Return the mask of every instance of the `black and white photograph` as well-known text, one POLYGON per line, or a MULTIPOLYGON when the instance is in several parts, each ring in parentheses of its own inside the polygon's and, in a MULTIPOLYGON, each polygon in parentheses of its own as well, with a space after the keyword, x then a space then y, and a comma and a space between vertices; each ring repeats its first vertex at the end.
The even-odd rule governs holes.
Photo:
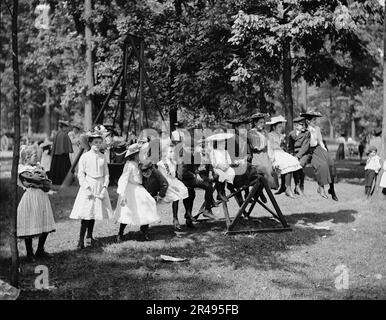
POLYGON ((2 0, 0 22, 0 300, 117 300, 130 302, 128 310, 137 312, 138 318, 247 318, 248 309, 257 311, 259 302, 270 300, 386 300, 386 19, 385 0, 2 0))

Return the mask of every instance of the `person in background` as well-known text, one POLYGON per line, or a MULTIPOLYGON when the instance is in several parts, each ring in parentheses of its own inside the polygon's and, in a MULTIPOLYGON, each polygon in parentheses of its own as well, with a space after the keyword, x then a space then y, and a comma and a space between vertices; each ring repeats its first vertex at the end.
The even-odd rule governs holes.
POLYGON ((143 179, 141 171, 139 167, 140 159, 145 158, 144 153, 146 154, 148 145, 135 143, 129 146, 125 155, 126 162, 121 177, 119 178, 117 192, 119 196, 118 197, 117 206, 114 215, 115 220, 119 222, 120 226, 117 238, 117 242, 123 241, 124 232, 126 225, 134 225, 139 226, 143 234, 145 240, 150 240, 148 233, 149 224, 157 222, 161 219, 160 218, 157 212, 156 201, 146 189, 142 186, 143 179))
MULTIPOLYGON (((73 152, 71 153, 70 154, 70 158, 71 164, 73 163, 77 155, 80 150, 80 142, 81 130, 81 126, 76 124, 73 124, 72 126, 72 130, 68 132, 68 135, 71 141, 72 145, 73 152)), ((75 169, 75 172, 77 172, 77 166, 75 169)))
POLYGON ((48 136, 44 141, 44 142, 39 145, 39 146, 41 149, 42 154, 41 157, 41 165, 44 169, 48 177, 49 176, 50 178, 50 170, 52 158, 51 154, 52 152, 52 142, 48 136))
POLYGON ((50 171, 53 184, 57 185, 61 185, 70 169, 71 168, 70 153, 73 153, 72 143, 68 135, 69 123, 66 121, 59 120, 59 130, 54 139, 52 151, 52 156, 51 169, 50 171))
POLYGON ((289 133, 288 140, 288 152, 297 158, 302 168, 298 170, 293 173, 295 185, 295 194, 304 195, 304 181, 305 179, 304 168, 310 160, 310 132, 307 130, 305 118, 301 117, 296 117, 293 121, 295 129, 289 133))
POLYGON ((347 150, 346 143, 346 135, 342 133, 340 137, 337 140, 338 144, 338 148, 336 152, 336 160, 344 160, 345 158, 346 148, 347 150))
POLYGON ((358 148, 359 158, 361 162, 363 157, 363 156, 366 145, 366 136, 365 132, 362 132, 359 137, 359 144, 358 148))
POLYGON ((385 196, 386 194, 386 159, 383 164, 383 173, 381 177, 380 184, 381 189, 382 187, 382 192, 385 196))
POLYGON ((311 111, 309 112, 301 113, 300 116, 304 117, 308 126, 308 129, 310 133, 310 146, 311 160, 311 164, 314 169, 315 175, 318 185, 317 192, 324 198, 328 198, 328 197, 325 191, 324 186, 328 184, 329 188, 328 192, 332 197, 333 200, 338 201, 334 186, 334 179, 336 175, 336 170, 335 165, 328 152, 323 140, 319 126, 317 126, 317 119, 322 116, 320 113, 311 111))
POLYGON ((365 168, 364 167, 365 173, 365 193, 368 199, 371 196, 374 190, 377 177, 377 176, 379 172, 382 167, 381 164, 381 160, 379 156, 377 155, 377 151, 376 147, 372 146, 370 146, 368 150, 368 157, 365 168), (373 187, 374 184, 374 189, 373 187))
POLYGON ((7 136, 3 130, 1 132, 0 149, 2 151, 8 151, 9 147, 9 140, 7 136))
POLYGON ((94 245, 95 241, 93 237, 93 231, 95 220, 107 220, 112 218, 113 213, 107 188, 109 184, 109 173, 106 160, 104 156, 100 151, 103 141, 103 133, 94 130, 87 133, 89 141, 90 150, 82 154, 79 161, 78 176, 80 186, 70 217, 72 219, 81 219, 79 242, 77 248, 84 249, 84 238, 87 230, 86 242, 86 246, 90 246, 94 245))

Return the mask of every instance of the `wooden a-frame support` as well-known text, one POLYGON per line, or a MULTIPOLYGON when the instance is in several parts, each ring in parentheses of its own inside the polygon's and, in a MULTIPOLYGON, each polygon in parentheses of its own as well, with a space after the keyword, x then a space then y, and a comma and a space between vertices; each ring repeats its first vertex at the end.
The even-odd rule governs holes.
MULTIPOLYGON (((234 192, 226 196, 226 200, 219 200, 216 204, 221 204, 224 212, 226 227, 226 234, 261 232, 276 232, 291 231, 292 229, 288 224, 266 180, 263 175, 258 175, 258 177, 248 185, 240 188, 234 192), (236 226, 240 221, 241 216, 244 215, 249 218, 256 204, 258 204, 270 213, 282 226, 277 228, 243 229, 245 230, 234 230, 236 226), (227 201, 232 198, 234 196, 240 208, 233 220, 230 216, 227 201), (264 189, 270 201, 274 208, 274 212, 264 203, 259 199, 259 195, 263 192, 264 189), (242 201, 241 192, 248 189, 251 185, 252 187, 244 201, 242 201)), ((197 219, 202 213, 206 203, 204 202, 194 219, 197 219)))

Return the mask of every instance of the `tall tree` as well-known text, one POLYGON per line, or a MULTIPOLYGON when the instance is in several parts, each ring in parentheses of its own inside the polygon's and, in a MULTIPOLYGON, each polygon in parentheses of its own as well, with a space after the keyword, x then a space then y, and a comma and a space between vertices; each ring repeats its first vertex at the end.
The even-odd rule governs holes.
POLYGON ((18 44, 18 0, 13 0, 12 17, 12 54, 13 76, 13 93, 14 115, 14 138, 13 159, 11 173, 12 186, 13 190, 11 200, 11 209, 10 230, 11 234, 10 242, 11 256, 12 254, 11 263, 11 273, 10 282, 12 286, 19 287, 19 257, 17 243, 17 216, 18 194, 18 187, 17 183, 20 146, 20 88, 19 77, 18 44))
POLYGON ((94 85, 94 79, 92 47, 92 31, 91 26, 92 0, 85 0, 84 8, 85 20, 85 28, 86 52, 86 61, 87 65, 86 74, 86 97, 84 113, 84 123, 85 129, 90 129, 92 125, 93 118, 92 117, 93 104, 92 97, 92 92, 94 85))
POLYGON ((384 38, 383 59, 383 111, 382 132, 382 141, 383 141, 381 153, 381 158, 384 162, 386 159, 386 5, 384 5, 384 38))

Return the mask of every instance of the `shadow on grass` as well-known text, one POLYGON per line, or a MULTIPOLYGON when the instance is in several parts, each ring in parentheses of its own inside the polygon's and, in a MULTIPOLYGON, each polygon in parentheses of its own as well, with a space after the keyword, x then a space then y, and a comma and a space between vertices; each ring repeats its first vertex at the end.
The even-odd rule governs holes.
POLYGON ((315 213, 313 212, 296 214, 286 215, 287 223, 294 224, 300 220, 304 220, 306 222, 317 223, 327 221, 329 221, 336 224, 341 223, 350 223, 355 221, 355 216, 358 212, 354 210, 341 210, 334 212, 329 212, 315 213))
MULTIPOLYGON (((52 254, 52 258, 46 261, 29 264, 22 263, 22 286, 24 290, 20 297, 22 299, 179 299, 209 299, 215 297, 220 298, 224 289, 232 290, 233 282, 224 280, 232 273, 273 270, 287 271, 304 276, 303 270, 308 264, 289 261, 280 254, 288 251, 293 246, 311 245, 324 235, 331 236, 330 231, 301 227, 294 227, 292 232, 270 234, 264 233, 250 235, 240 234, 229 236, 222 233, 224 226, 224 221, 196 223, 196 229, 176 238, 171 226, 153 226, 150 230, 153 241, 142 242, 140 232, 130 232, 126 234, 126 241, 116 244, 113 236, 98 239, 101 246, 80 250, 70 250, 52 254), (47 264, 50 274, 50 284, 58 288, 49 292, 33 290, 35 276, 34 269, 37 264, 47 264), (160 257, 161 254, 186 258, 185 262, 173 263, 164 262, 160 257)), ((1 264, 8 263, 4 259, 1 264)))

